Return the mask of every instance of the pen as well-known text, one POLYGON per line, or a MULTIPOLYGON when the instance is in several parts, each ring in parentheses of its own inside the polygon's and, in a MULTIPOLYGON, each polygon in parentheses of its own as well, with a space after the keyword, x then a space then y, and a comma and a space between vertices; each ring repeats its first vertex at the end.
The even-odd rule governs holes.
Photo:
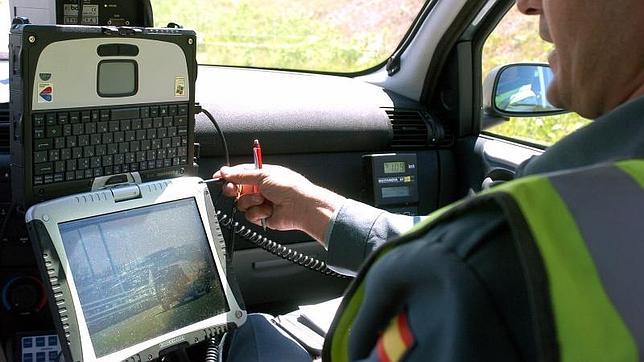
POLYGON ((220 178, 213 178, 211 179, 203 180, 198 183, 202 183, 207 184, 220 182, 224 181, 220 178))
MULTIPOLYGON (((253 142, 253 154, 255 169, 261 169, 263 166, 262 154, 261 147, 259 142, 256 138, 253 142)), ((265 232, 266 230, 266 223, 265 219, 262 219, 261 222, 262 227, 265 232)), ((258 193, 260 188, 256 185, 253 186, 253 192, 258 193)))

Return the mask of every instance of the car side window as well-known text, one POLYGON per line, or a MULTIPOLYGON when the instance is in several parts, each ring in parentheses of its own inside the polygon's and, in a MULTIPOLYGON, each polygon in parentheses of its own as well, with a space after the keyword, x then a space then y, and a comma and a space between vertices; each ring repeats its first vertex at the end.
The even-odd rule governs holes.
MULTIPOLYGON (((552 44, 543 41, 538 34, 539 20, 538 16, 526 16, 520 13, 515 5, 504 17, 487 39, 483 49, 482 60, 482 73, 484 78, 494 67, 516 62, 545 62, 548 54, 553 48, 552 44)), ((486 130, 486 133, 502 136, 516 140, 545 146, 549 146, 568 134, 590 122, 575 113, 569 113, 560 115, 540 117, 520 118, 512 118, 508 121, 486 130)))

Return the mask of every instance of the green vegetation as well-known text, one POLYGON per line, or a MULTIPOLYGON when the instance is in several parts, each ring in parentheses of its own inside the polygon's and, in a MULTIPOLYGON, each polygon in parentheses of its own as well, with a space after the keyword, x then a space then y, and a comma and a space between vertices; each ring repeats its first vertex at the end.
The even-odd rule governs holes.
MULTIPOLYGON (((495 67, 515 62, 545 62, 552 45, 539 38, 538 31, 538 16, 526 16, 520 13, 513 7, 486 41, 483 52, 483 74, 485 75, 495 67)), ((490 132, 509 137, 544 145, 550 145, 578 128, 588 124, 589 120, 585 119, 574 113, 545 117, 521 118, 512 118, 508 121, 489 130, 490 132)))
POLYGON ((403 6, 382 0, 366 2, 362 0, 338 1, 311 0, 296 2, 285 0, 262 1, 258 0, 226 0, 222 1, 200 0, 153 0, 155 21, 158 26, 164 26, 170 21, 198 31, 198 61, 202 64, 212 64, 339 72, 356 72, 379 64, 391 54, 418 12, 423 1, 417 0, 407 0, 403 6))

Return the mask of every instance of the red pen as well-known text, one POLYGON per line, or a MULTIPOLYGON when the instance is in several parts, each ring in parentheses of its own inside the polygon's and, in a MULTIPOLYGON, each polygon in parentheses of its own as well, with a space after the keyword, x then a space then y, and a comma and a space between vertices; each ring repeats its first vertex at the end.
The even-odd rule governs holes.
MULTIPOLYGON (((253 149, 252 147, 254 160, 255 169, 261 169, 263 165, 261 146, 258 140, 256 138, 253 143, 253 149)), ((266 223, 265 219, 262 219, 261 222, 262 227, 265 232, 266 230, 266 223)), ((254 185, 253 188, 253 192, 258 193, 260 188, 256 185, 254 185)))

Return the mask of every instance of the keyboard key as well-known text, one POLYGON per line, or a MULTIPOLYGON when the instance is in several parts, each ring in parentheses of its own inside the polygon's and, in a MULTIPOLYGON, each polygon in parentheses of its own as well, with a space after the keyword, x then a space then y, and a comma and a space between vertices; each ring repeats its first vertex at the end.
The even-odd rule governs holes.
POLYGON ((90 111, 84 111, 82 112, 81 113, 81 121, 84 123, 89 122, 92 120, 90 111))
POLYGON ((144 129, 148 129, 152 128, 153 124, 153 122, 152 118, 145 118, 143 119, 142 120, 142 128, 144 129))
POLYGON ((124 142, 118 144, 119 153, 124 154, 129 152, 129 142, 124 142))
POLYGON ((102 167, 101 158, 102 157, 92 157, 90 160, 90 167, 93 168, 97 168, 102 167))
POLYGON ((146 139, 147 131, 142 129, 136 131, 136 139, 140 141, 146 139))
POLYGON ((172 137, 172 146, 175 147, 180 147, 181 145, 181 137, 172 137))
POLYGON ((100 119, 100 112, 97 110, 92 110, 91 113, 91 121, 94 122, 98 122, 100 119))
POLYGON ((135 118, 139 118, 140 116, 139 112, 139 108, 124 108, 122 109, 115 109, 111 111, 111 119, 114 120, 130 119, 135 118))
POLYGON ((116 143, 120 143, 125 141, 124 131, 120 131, 118 132, 114 132, 114 142, 116 143))
POLYGON ((113 171, 114 174, 118 174, 122 172, 122 168, 120 164, 116 165, 115 165, 112 167, 113 171))
POLYGON ((114 155, 113 156, 113 164, 118 165, 120 165, 124 163, 125 154, 116 154, 114 155))
POLYGON ((37 139, 45 138, 45 129, 41 127, 37 128, 34 128, 34 138, 37 139))
POLYGON ((66 160, 66 170, 69 171, 75 171, 77 168, 77 163, 76 159, 66 160))
POLYGON ((34 167, 34 174, 37 175, 41 175, 50 174, 54 172, 53 163, 51 162, 42 162, 44 163, 35 164, 34 167))
POLYGON ((157 138, 164 138, 168 136, 167 132, 167 128, 163 127, 157 129, 157 138))
POLYGON ((89 168, 90 166, 90 159, 88 158, 83 158, 78 160, 77 169, 80 170, 84 170, 89 168))
POLYGON ((146 118, 150 116, 149 109, 149 107, 140 107, 140 117, 142 118, 146 118))
POLYGON ((57 137, 61 135, 62 135, 62 127, 60 126, 50 126, 46 128, 46 136, 49 137, 57 137))
POLYGON ((84 123, 85 127, 85 133, 88 134, 92 134, 96 133, 97 128, 96 127, 96 122, 95 122, 84 123))
POLYGON ((161 146, 161 140, 159 139, 152 139, 151 142, 151 148, 154 149, 159 149, 161 146))
POLYGON ((174 157, 172 160, 173 166, 177 166, 181 164, 180 162, 180 158, 178 157, 174 157))
POLYGON ((67 181, 71 181, 75 179, 75 172, 71 171, 69 171, 65 173, 65 180, 67 181))
POLYGON ((66 138, 66 147, 70 148, 75 147, 78 145, 77 142, 77 137, 75 136, 69 136, 67 137, 66 138))
POLYGON ((95 156, 95 150, 94 146, 87 146, 83 147, 83 156, 84 158, 91 157, 95 156))
POLYGON ((168 158, 167 158, 165 159, 164 160, 164 167, 171 167, 172 165, 172 160, 168 158))
POLYGON ((172 137, 177 136, 177 128, 175 127, 168 127, 168 137, 172 137))
POLYGON ((168 115, 173 116, 177 114, 177 106, 175 105, 169 105, 168 108, 168 115))
POLYGON ((62 173, 55 173, 53 177, 53 182, 60 182, 64 181, 64 174, 62 173))
POLYGON ((139 151, 137 152, 136 153, 136 161, 139 162, 146 161, 146 152, 144 151, 139 151))
POLYGON ((105 155, 107 156, 102 156, 102 166, 112 166, 113 164, 113 156, 111 155, 105 155))
POLYGON ((81 147, 74 147, 72 150, 72 158, 77 159, 82 158, 83 156, 83 148, 81 147))
POLYGON ((159 116, 166 116, 168 113, 168 109, 166 105, 163 105, 159 107, 159 116))
POLYGON ((103 144, 95 146, 95 154, 98 156, 103 156, 107 154, 107 145, 103 144))
POLYGON ((69 115, 69 119, 70 123, 77 123, 81 122, 80 112, 70 112, 69 115))
POLYGON ((101 134, 97 133, 90 135, 90 144, 96 146, 96 145, 100 145, 102 142, 102 138, 101 134))
POLYGON ((54 139, 54 147, 57 149, 61 149, 65 147, 66 146, 65 137, 63 137, 62 136, 54 139))
POLYGON ((131 172, 135 172, 139 170, 139 165, 136 163, 133 163, 129 164, 130 173, 131 172))
POLYGON ((136 135, 135 131, 126 131, 125 134, 125 141, 135 141, 136 139, 136 135))
POLYGON ((147 136, 146 138, 150 140, 153 139, 157 138, 157 130, 155 129, 148 129, 147 132, 147 136))
POLYGON ((72 158, 72 152, 71 148, 65 148, 60 151, 61 152, 60 156, 61 160, 67 160, 72 158))
POLYGON ((111 132, 115 132, 120 130, 120 122, 118 121, 110 121, 108 124, 108 130, 111 132))
POLYGON ((57 173, 61 173, 65 172, 65 161, 56 161, 54 164, 54 172, 57 173))
POLYGON ((186 127, 188 123, 187 121, 187 117, 185 116, 177 116, 175 117, 174 118, 174 125, 177 126, 181 126, 186 125, 186 127))
POLYGON ((34 176, 33 181, 34 179, 34 185, 39 185, 43 184, 43 176, 34 176))
POLYGON ((90 144, 90 136, 85 134, 86 135, 79 135, 78 138, 78 146, 84 147, 85 146, 89 146, 90 144))
POLYGON ((108 133, 103 133, 102 138, 102 143, 105 144, 109 144, 114 142, 113 139, 113 133, 111 132, 106 132, 108 133))
POLYGON ((69 116, 67 112, 60 112, 62 113, 58 113, 58 124, 63 125, 69 123, 69 116))
POLYGON ((156 152, 153 150, 150 150, 146 151, 146 159, 149 160, 155 160, 156 158, 156 152))
POLYGON ((97 132, 100 133, 104 133, 108 132, 108 122, 104 121, 102 122, 98 122, 97 125, 97 132))
POLYGON ((174 123, 173 117, 163 117, 163 126, 165 127, 169 127, 173 126, 173 122, 174 123))
POLYGON ((153 128, 158 129, 162 127, 163 125, 163 118, 159 117, 155 117, 157 118, 153 118, 153 128))
POLYGON ((82 170, 79 170, 75 171, 75 178, 76 180, 80 180, 84 178, 84 171, 82 170))
POLYGON ((187 104, 180 104, 182 105, 178 105, 178 109, 177 114, 180 115, 188 115, 188 108, 187 104))
POLYGON ((52 161, 56 161, 60 160, 60 154, 58 149, 53 149, 55 150, 49 150, 49 160, 52 161))
POLYGON ((53 182, 53 174, 43 175, 43 183, 45 184, 49 184, 53 182))
MULTIPOLYGON (((101 110, 100 113, 100 121, 109 121, 110 119, 111 118, 112 120, 116 120, 117 118, 111 117, 110 116, 110 110, 101 110)), ((121 119, 122 118, 118 118, 119 119, 121 119)), ((114 112, 113 110, 112 112, 114 112)))
POLYGON ((107 154, 109 155, 113 155, 118 153, 118 144, 114 143, 111 143, 107 144, 107 154))
POLYGON ((147 161, 147 168, 150 169, 154 169, 155 167, 155 162, 154 160, 151 160, 147 161))
POLYGON ((181 136, 186 136, 188 133, 187 126, 180 126, 182 127, 178 127, 177 132, 178 135, 181 136))
POLYGON ((45 125, 50 126, 55 126, 57 123, 57 117, 55 113, 47 113, 45 117, 45 125))
POLYGON ((67 124, 63 126, 63 136, 71 136, 73 133, 73 125, 69 124, 67 124))
POLYGON ((34 152, 34 163, 38 163, 47 162, 48 160, 48 151, 37 151, 39 152, 34 152))
POLYGON ((131 130, 131 120, 127 119, 125 120, 121 120, 120 123, 120 130, 124 131, 128 131, 131 130))
POLYGON ((140 151, 140 142, 138 141, 132 141, 131 143, 130 141, 130 146, 129 148, 130 152, 135 152, 140 151))
POLYGON ((140 130, 142 127, 142 120, 140 119, 135 119, 131 120, 131 129, 134 130, 140 130))
POLYGON ((32 126, 35 127, 43 127, 45 124, 45 118, 44 114, 40 113, 42 114, 33 114, 32 117, 32 126))
POLYGON ((139 170, 143 170, 141 171, 147 170, 147 162, 145 161, 143 161, 139 163, 139 170))
POLYGON ((141 143, 141 150, 142 150, 146 151, 151 149, 151 141, 149 140, 142 140, 141 143))
POLYGON ((78 123, 72 125, 72 134, 76 136, 78 135, 82 135, 84 132, 84 125, 80 123, 78 123))
POLYGON ((47 138, 43 139, 39 139, 34 141, 34 150, 37 151, 48 150, 52 148, 53 148, 53 140, 50 138, 47 138))
POLYGON ((94 174, 93 170, 91 169, 86 169, 84 172, 84 178, 92 178, 94 174))
POLYGON ((110 175, 116 173, 113 169, 113 167, 111 166, 107 166, 103 168, 105 176, 106 175, 110 175))
POLYGON ((162 168, 163 166, 163 160, 161 159, 157 159, 155 162, 156 169, 157 168, 162 168))
POLYGON ((153 106, 151 107, 150 108, 150 117, 158 117, 159 115, 158 108, 157 106, 153 106))

